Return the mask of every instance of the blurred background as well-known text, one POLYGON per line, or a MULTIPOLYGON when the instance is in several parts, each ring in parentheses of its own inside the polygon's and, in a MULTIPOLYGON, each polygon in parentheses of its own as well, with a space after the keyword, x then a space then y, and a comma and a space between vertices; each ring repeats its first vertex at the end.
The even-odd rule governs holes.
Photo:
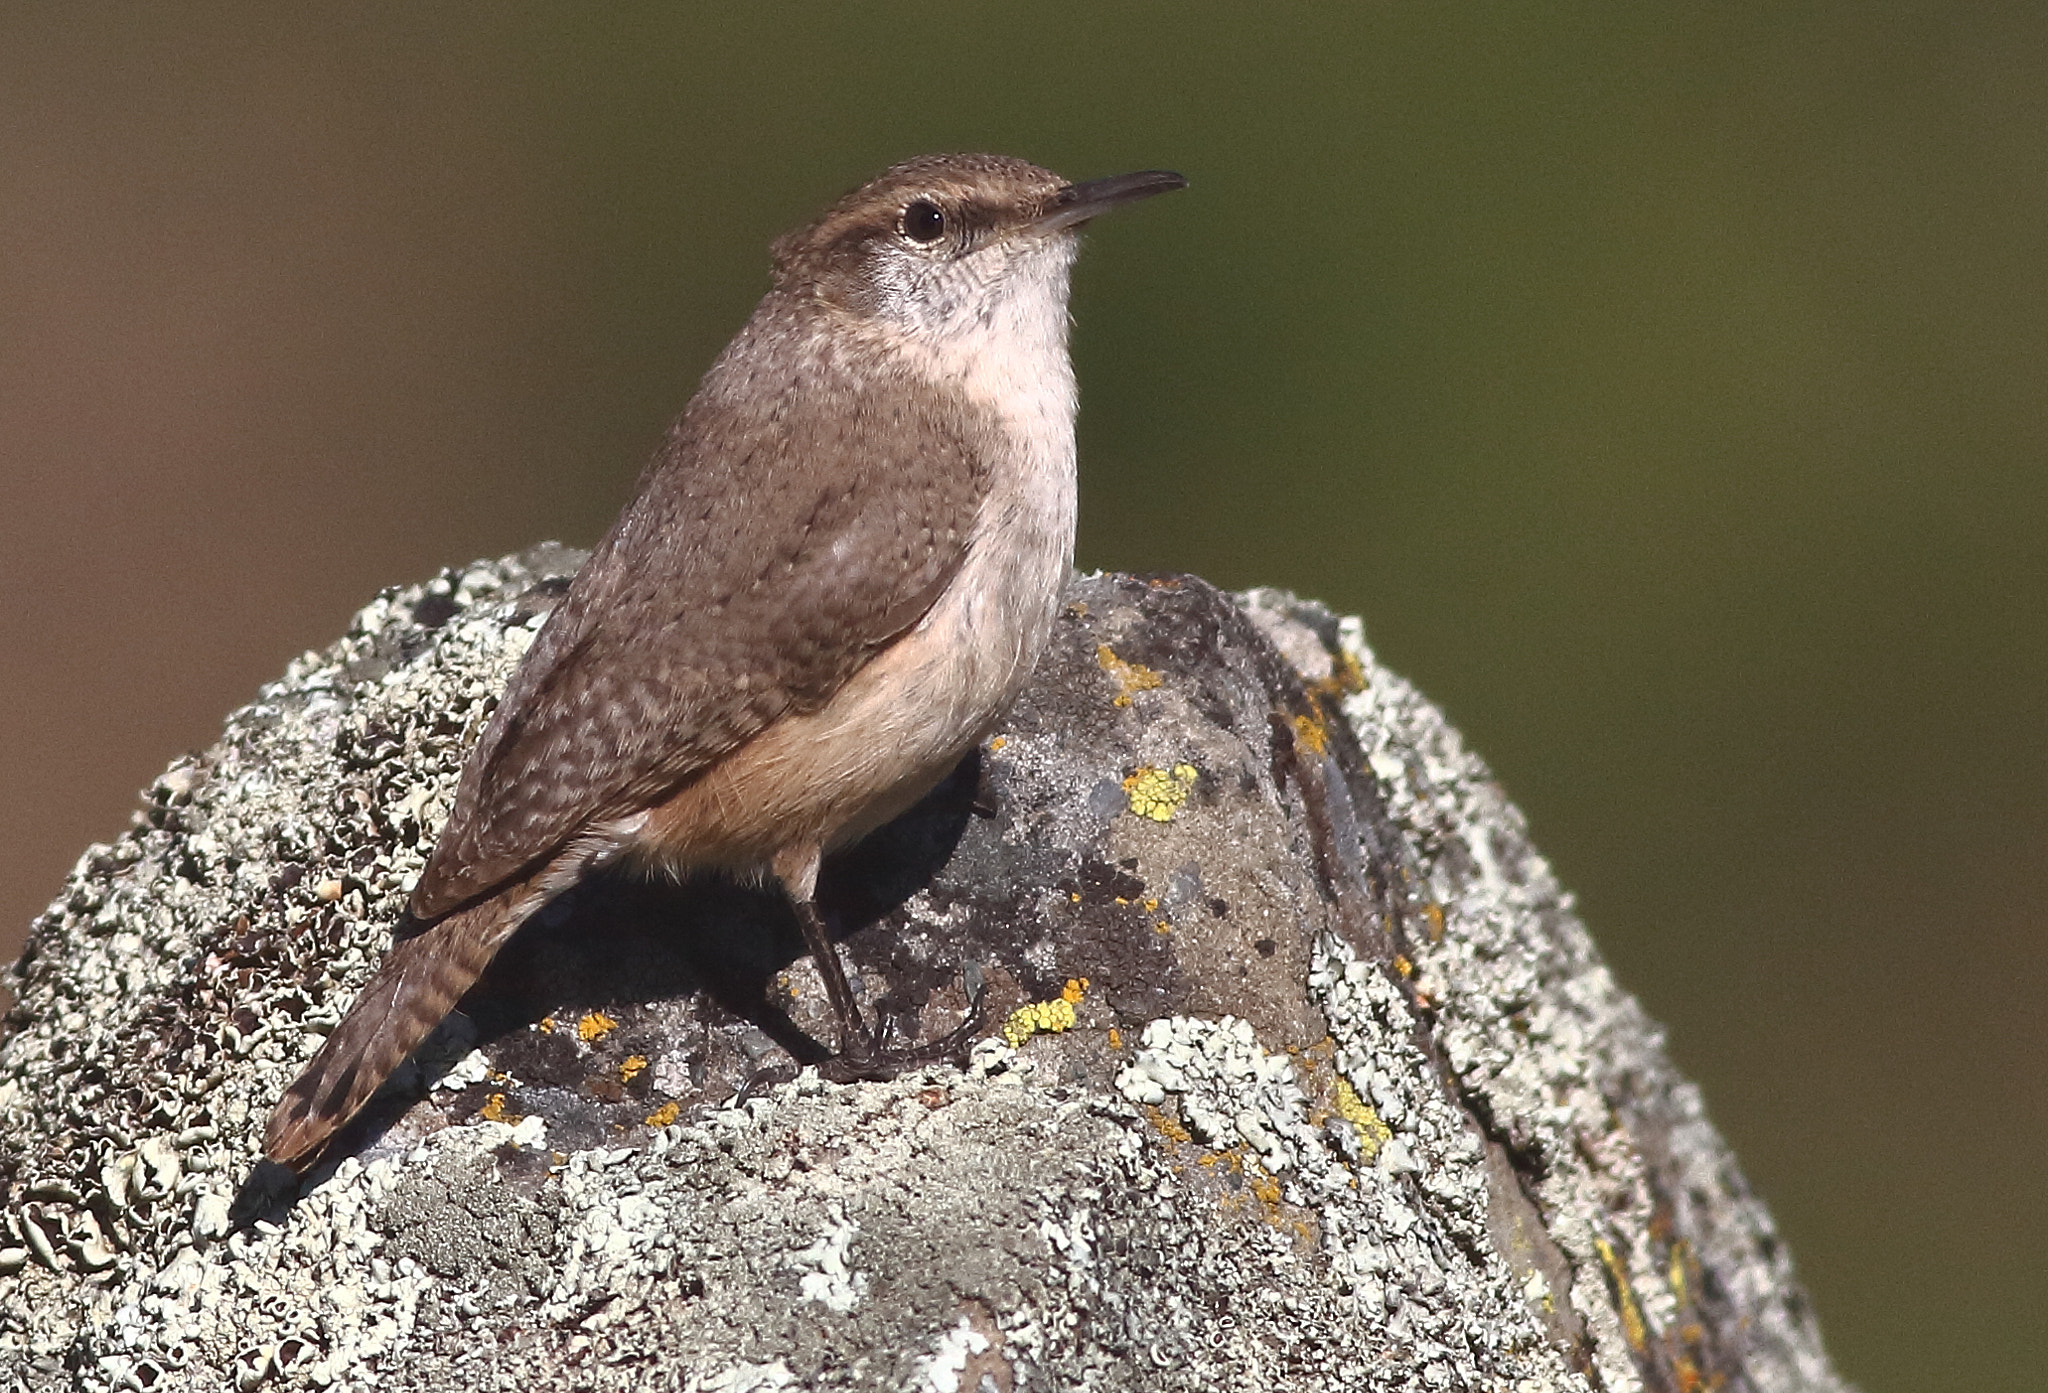
POLYGON ((244 3, 141 7, 12 0, 0 14, 0 610, 0 949, 7 956, 84 845, 119 833, 139 788, 303 649, 328 644, 378 588, 548 538, 593 542, 698 375, 765 287, 767 241, 896 158, 948 148, 1019 153, 1077 178, 1167 165, 1194 187, 1102 224, 1077 272, 1085 566, 1190 569, 1225 585, 1280 584, 1364 615, 1376 649, 1443 703, 1520 802, 1624 981, 1644 998, 1785 1229, 1841 1367, 1868 1390, 2036 1390, 2048 1351, 2048 1044, 2048 751, 2043 349, 2048 346, 2048 9, 2032 2, 1355 5, 349 6, 345 12, 244 3))

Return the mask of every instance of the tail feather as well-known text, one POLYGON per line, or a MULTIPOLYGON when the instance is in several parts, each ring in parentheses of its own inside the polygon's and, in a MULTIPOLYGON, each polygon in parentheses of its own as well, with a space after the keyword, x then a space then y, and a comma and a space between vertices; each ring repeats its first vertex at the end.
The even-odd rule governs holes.
POLYGON ((268 1121, 264 1150, 274 1160, 296 1165, 318 1149, 360 1110, 383 1082, 433 1030, 480 975, 506 939, 530 913, 536 902, 524 883, 441 919, 419 934, 395 944, 336 1029, 280 1100, 268 1121))

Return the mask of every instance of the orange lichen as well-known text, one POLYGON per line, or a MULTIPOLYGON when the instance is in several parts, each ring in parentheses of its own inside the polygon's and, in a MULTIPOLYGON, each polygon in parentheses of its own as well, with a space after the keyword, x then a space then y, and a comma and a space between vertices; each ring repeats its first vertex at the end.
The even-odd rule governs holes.
POLYGON ((1442 905, 1430 901, 1423 906, 1423 912, 1429 923, 1428 936, 1432 944, 1441 943, 1445 933, 1445 915, 1442 905))
POLYGON ((647 1126, 658 1128, 666 1127, 674 1123, 680 1114, 680 1105, 673 1100, 662 1105, 644 1119, 647 1126))
POLYGON ((621 1083, 629 1083, 648 1067, 649 1061, 646 1056, 637 1054, 628 1057, 620 1066, 619 1074, 621 1083))
POLYGON ((577 1032, 580 1039, 587 1044, 596 1042, 617 1028, 619 1022, 602 1012, 594 1011, 581 1016, 577 1024, 577 1032))
POLYGON ((485 1120, 514 1126, 523 1119, 523 1115, 513 1113, 508 1109, 506 1095, 501 1092, 490 1094, 484 1105, 478 1110, 478 1115, 485 1120))
POLYGON ((1164 679, 1156 670, 1120 659, 1108 644, 1099 644, 1097 648, 1097 660, 1102 669, 1118 683, 1120 691, 1113 699, 1113 706, 1126 707, 1131 706, 1133 694, 1140 691, 1155 689, 1162 685, 1164 679))
MULTIPOLYGON (((1192 1143, 1193 1137, 1179 1121, 1155 1105, 1146 1105, 1144 1111, 1151 1125, 1170 1140, 1183 1144, 1192 1143)), ((1208 1164, 1211 1158, 1206 1155, 1200 1158, 1202 1164, 1208 1164)))

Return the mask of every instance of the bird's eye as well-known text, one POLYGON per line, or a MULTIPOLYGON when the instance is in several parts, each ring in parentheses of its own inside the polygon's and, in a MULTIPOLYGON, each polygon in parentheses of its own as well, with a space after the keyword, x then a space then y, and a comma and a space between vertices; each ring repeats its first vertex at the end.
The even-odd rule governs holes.
POLYGON ((902 233, 907 239, 920 244, 929 244, 939 239, 945 233, 945 219, 941 210, 929 200, 920 199, 910 203, 905 209, 902 218, 902 233))

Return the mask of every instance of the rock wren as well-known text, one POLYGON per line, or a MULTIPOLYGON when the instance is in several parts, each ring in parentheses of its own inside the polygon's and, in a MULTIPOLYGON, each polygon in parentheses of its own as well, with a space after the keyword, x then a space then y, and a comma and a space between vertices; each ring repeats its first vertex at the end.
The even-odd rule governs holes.
POLYGON ((894 1055, 867 1033, 813 893, 821 855, 887 822, 926 794, 983 738, 1029 676, 1048 637, 1072 559, 1076 505, 1073 377, 1067 349, 1069 275, 1081 224, 1117 205, 1186 186, 1181 175, 1154 170, 1074 185, 1017 158, 958 154, 898 164, 774 245, 773 288, 710 369, 617 519, 546 622, 466 764, 449 819, 408 902, 408 929, 270 1117, 264 1146, 272 1159, 302 1165, 428 1035, 523 920, 587 873, 612 862, 676 878, 700 869, 774 878, 788 892, 838 1021, 840 1053, 826 1068, 837 1078, 875 1077, 958 1050, 960 1040, 894 1055))

